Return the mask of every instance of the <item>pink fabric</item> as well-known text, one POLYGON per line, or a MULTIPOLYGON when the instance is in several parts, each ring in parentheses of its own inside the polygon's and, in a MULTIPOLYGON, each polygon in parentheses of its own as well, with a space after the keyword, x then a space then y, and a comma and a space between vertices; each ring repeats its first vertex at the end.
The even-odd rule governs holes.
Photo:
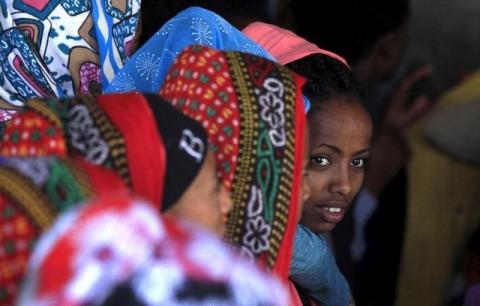
POLYGON ((98 83, 96 84, 101 84, 101 73, 100 71, 101 67, 91 62, 86 62, 80 66, 80 92, 83 94, 87 94, 90 92, 90 88, 91 82, 98 83))
POLYGON ((242 32, 262 47, 276 59, 280 64, 284 65, 312 54, 323 54, 331 57, 341 62, 350 68, 346 60, 342 57, 332 52, 322 49, 302 38, 290 31, 273 25, 261 22, 254 22, 247 26, 242 32))
POLYGON ((11 120, 16 113, 16 111, 14 110, 10 110, 0 109, 0 122, 3 122, 11 120))

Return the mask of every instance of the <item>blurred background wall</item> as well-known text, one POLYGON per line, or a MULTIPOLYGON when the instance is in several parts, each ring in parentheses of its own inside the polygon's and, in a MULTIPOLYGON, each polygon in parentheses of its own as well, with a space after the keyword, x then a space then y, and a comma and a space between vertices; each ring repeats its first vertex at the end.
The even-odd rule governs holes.
POLYGON ((435 67, 435 75, 434 80, 436 87, 443 89, 454 84, 465 75, 480 67, 480 1, 476 0, 412 0, 411 40, 410 53, 415 57, 432 63, 435 67))

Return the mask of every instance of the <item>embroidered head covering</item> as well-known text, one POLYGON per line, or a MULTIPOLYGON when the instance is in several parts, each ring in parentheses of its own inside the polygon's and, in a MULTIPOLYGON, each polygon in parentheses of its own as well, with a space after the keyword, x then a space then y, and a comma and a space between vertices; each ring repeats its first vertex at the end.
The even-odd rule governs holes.
MULTIPOLYGON (((0 236, 0 246, 5 247, 5 254, 0 257, 0 267, 9 267, 0 271, 0 293, 0 304, 9 303, 15 293, 25 271, 25 266, 34 243, 44 229, 50 226, 58 213, 77 205, 93 195, 128 189, 124 183, 131 182, 130 186, 141 195, 153 198, 160 196, 165 185, 163 208, 171 206, 194 179, 203 162, 204 151, 207 147, 207 138, 204 130, 198 123, 184 115, 167 103, 162 102, 159 97, 132 94, 127 96, 113 96, 112 105, 124 104, 127 112, 131 111, 130 107, 136 105, 137 115, 144 113, 139 119, 152 123, 121 121, 126 114, 117 113, 112 109, 104 114, 98 104, 108 108, 109 101, 105 102, 102 97, 86 97, 60 103, 54 100, 28 101, 25 109, 11 121, 6 124, 6 130, 0 151, 6 156, 0 162, 0 227, 9 229, 0 236), (123 137, 110 118, 118 119, 130 133, 123 137), (163 122, 157 124, 146 100, 150 99, 163 122), (169 162, 164 185, 164 150, 170 156, 175 155, 169 162), (161 135, 166 145, 153 142, 160 139, 156 128, 162 129, 161 135), (64 159, 68 156, 80 155, 87 157, 91 163, 80 158, 64 159), (120 178, 124 168, 134 175, 120 178), (136 152, 131 152, 130 144, 140 146, 136 152), (127 103, 121 98, 128 98, 132 104, 127 103), (125 158, 146 159, 131 161, 125 158), (149 170, 134 169, 130 170, 131 166, 149 170), (142 149, 153 152, 142 153, 142 149), (149 188, 139 189, 146 184, 149 188), (187 142, 182 149, 182 141, 187 142), (95 165, 100 159, 104 162, 95 165)), ((154 209, 159 209, 161 198, 154 209)))
POLYGON ((303 79, 286 68, 271 61, 248 53, 232 52, 222 52, 202 46, 191 46, 181 53, 171 68, 160 93, 162 97, 171 102, 186 114, 203 124, 207 131, 210 143, 214 150, 217 163, 217 171, 230 191, 234 204, 228 219, 226 237, 228 241, 238 245, 245 254, 256 259, 286 278, 288 274, 293 234, 297 218, 297 207, 302 169, 304 130, 305 119, 301 89, 303 79))
POLYGON ((217 238, 190 225, 175 223, 171 220, 161 220, 151 205, 140 200, 122 195, 110 195, 95 200, 62 216, 42 238, 31 258, 27 279, 19 300, 19 305, 35 305, 50 306, 117 305, 121 304, 150 306, 159 305, 287 305, 288 301, 283 288, 277 280, 261 272, 253 265, 236 255, 217 238))
POLYGON ((36 99, 27 101, 25 110, 5 125, 3 138, 0 144, 0 154, 7 157, 12 156, 28 157, 45 156, 53 155, 62 157, 79 155, 84 157, 87 161, 95 165, 100 165, 115 171, 125 184, 160 207, 163 189, 163 182, 165 167, 165 149, 161 138, 157 130, 155 120, 145 97, 139 94, 99 96, 84 96, 64 100, 50 99, 42 100, 36 99))
POLYGON ((324 54, 340 61, 348 67, 347 61, 342 57, 332 52, 320 48, 314 44, 302 38, 290 31, 277 26, 261 22, 254 22, 242 30, 243 33, 261 46, 279 62, 284 65, 313 54, 324 54))
POLYGON ((0 66, 0 119, 11 119, 11 109, 22 106, 25 100, 33 98, 54 96, 61 98, 79 93, 98 92, 112 80, 115 73, 121 68, 131 53, 141 1, 94 1, 90 0, 70 1, 49 1, 4 0, 0 5, 0 56, 2 60, 0 66))
POLYGON ((99 194, 112 190, 120 191, 126 189, 120 179, 111 171, 85 163, 80 160, 74 160, 60 159, 53 156, 34 158, 1 158, 0 163, 0 227, 2 231, 0 238, 1 255, 0 260, 0 293, 0 305, 13 305, 13 300, 26 270, 26 265, 34 244, 42 232, 52 224, 57 214, 83 201, 94 194, 99 194))
POLYGON ((135 91, 157 93, 162 85, 169 68, 181 51, 188 46, 194 44, 203 45, 223 50, 247 52, 269 58, 272 58, 268 53, 221 17, 211 11, 198 7, 191 7, 181 12, 160 28, 158 32, 139 49, 116 75, 110 86, 106 89, 106 93, 135 91))
POLYGON ((154 203, 159 210, 162 206, 162 197, 166 207, 170 206, 191 183, 202 166, 208 145, 205 131, 199 124, 187 117, 157 96, 151 95, 146 96, 136 93, 99 96, 84 96, 60 101, 53 99, 27 101, 25 110, 6 124, 2 141, 0 145, 0 154, 7 157, 11 156, 30 157, 55 155, 62 157, 80 155, 93 164, 114 170, 127 186, 154 203), (164 183, 165 169, 168 182, 164 183), (163 196, 163 184, 167 187, 163 196), (150 105, 155 105, 153 111, 150 105), (165 164, 168 157, 168 166, 165 164))

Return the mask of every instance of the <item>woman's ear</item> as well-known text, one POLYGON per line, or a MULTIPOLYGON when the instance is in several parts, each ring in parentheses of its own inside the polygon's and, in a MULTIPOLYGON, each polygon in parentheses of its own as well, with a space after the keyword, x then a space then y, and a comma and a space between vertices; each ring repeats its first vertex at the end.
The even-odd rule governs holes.
POLYGON ((373 61, 377 77, 380 80, 388 78, 393 75, 398 68, 406 50, 408 37, 406 27, 402 26, 401 28, 395 31, 390 31, 383 36, 373 45, 372 52, 372 61, 373 61))
POLYGON ((228 214, 233 207, 233 201, 232 201, 229 193, 226 189, 224 185, 222 184, 220 191, 220 209, 222 214, 223 220, 226 224, 228 218, 228 214))

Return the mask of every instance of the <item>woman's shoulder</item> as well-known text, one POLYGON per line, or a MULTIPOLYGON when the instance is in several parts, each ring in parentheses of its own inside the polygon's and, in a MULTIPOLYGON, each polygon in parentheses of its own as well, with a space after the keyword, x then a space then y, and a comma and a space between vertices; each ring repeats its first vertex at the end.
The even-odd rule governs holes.
POLYGON ((327 242, 325 238, 322 234, 317 234, 312 231, 307 227, 303 225, 299 224, 298 223, 296 230, 295 241, 295 245, 299 244, 303 246, 304 247, 313 247, 318 248, 322 247, 327 248, 328 246, 327 242))
POLYGON ((309 228, 302 225, 297 225, 297 229, 294 242, 293 261, 296 262, 309 262, 313 266, 321 266, 329 252, 329 247, 327 242, 324 236, 313 233, 309 228))

